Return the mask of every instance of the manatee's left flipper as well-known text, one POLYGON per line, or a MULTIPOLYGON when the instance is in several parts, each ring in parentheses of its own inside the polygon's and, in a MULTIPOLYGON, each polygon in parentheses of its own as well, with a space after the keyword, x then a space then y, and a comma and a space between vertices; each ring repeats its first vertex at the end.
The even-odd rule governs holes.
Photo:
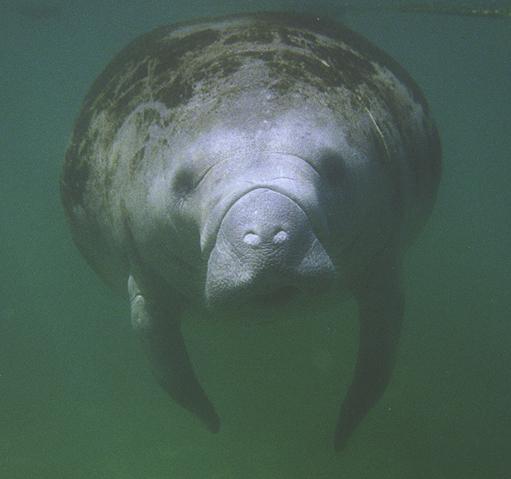
POLYGON ((218 432, 220 425, 220 420, 212 405, 197 379, 191 362, 186 349, 180 326, 180 321, 166 310, 143 295, 131 275, 128 282, 128 288, 130 297, 132 325, 142 341, 155 376, 162 387, 176 402, 200 419, 211 432, 218 432))
POLYGON ((345 446, 348 439, 360 422, 379 399, 387 387, 394 365, 401 328, 404 306, 403 294, 400 283, 400 265, 398 260, 392 261, 379 262, 375 265, 365 281, 357 287, 355 294, 359 307, 359 351, 353 379, 340 411, 335 436, 335 448, 339 451, 345 446))

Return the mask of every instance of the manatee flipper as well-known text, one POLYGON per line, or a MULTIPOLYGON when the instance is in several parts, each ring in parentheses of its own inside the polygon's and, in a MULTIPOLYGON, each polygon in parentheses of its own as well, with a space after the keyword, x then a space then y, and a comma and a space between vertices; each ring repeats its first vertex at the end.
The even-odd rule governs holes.
POLYGON ((357 361, 352 382, 342 404, 335 434, 335 449, 338 451, 344 448, 348 439, 361 421, 382 395, 387 386, 394 366, 404 309, 404 302, 400 282, 400 263, 396 262, 375 265, 366 281, 356 289, 355 294, 359 307, 359 348, 357 361))
POLYGON ((163 389, 180 405, 199 418, 211 432, 218 432, 221 424, 218 416, 196 377, 186 349, 179 322, 166 309, 153 302, 140 291, 134 279, 130 274, 128 285, 131 309, 131 319, 133 327, 141 339, 155 377, 163 389))

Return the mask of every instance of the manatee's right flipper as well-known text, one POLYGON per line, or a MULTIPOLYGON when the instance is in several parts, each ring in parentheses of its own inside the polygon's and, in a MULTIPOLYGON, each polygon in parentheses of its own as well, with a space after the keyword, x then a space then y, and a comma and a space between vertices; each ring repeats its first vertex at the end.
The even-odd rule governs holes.
POLYGON ((342 404, 335 435, 335 449, 339 451, 345 446, 348 439, 361 421, 383 394, 390 379, 394 365, 401 328, 404 306, 402 290, 400 284, 400 267, 399 260, 387 260, 374 264, 370 273, 356 291, 355 295, 359 305, 359 351, 353 379, 348 391, 347 395, 342 404))
POLYGON ((142 341, 155 376, 162 387, 176 402, 200 419, 211 432, 218 432, 220 425, 220 421, 218 416, 196 377, 186 349, 180 327, 180 322, 172 314, 159 304, 155 304, 141 292, 132 276, 129 276, 128 286, 131 308, 131 316, 132 324, 142 341))

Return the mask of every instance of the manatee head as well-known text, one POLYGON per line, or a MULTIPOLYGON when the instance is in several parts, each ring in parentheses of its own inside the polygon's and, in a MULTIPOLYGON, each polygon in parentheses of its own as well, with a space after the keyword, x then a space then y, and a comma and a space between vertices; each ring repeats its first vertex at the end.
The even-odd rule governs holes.
POLYGON ((327 109, 299 108, 265 113, 265 99, 255 98, 254 103, 229 114, 218 111, 209 125, 198 125, 172 142, 172 150, 164 153, 172 159, 163 162, 162 172, 153 168, 149 196, 150 203, 144 215, 155 216, 148 224, 145 234, 156 226, 157 247, 143 248, 147 255, 156 250, 161 255, 152 262, 171 286, 184 290, 197 302, 199 296, 208 307, 218 307, 241 303, 276 304, 300 294, 315 294, 329 289, 334 282, 343 276, 346 250, 360 234, 360 218, 365 216, 378 189, 371 181, 372 173, 367 140, 363 143, 365 151, 356 148, 339 118, 327 109), (161 256, 162 244, 168 244, 170 260, 161 256), (186 262, 185 271, 173 270, 177 261, 186 262))

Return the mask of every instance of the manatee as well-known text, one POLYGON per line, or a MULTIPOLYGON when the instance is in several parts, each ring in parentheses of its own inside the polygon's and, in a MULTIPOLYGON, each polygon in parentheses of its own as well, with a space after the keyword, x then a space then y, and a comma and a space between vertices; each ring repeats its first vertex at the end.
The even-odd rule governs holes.
POLYGON ((202 315, 228 311, 257 311, 258 317, 305 298, 309 304, 321 306, 326 290, 340 299, 350 293, 358 303, 360 326, 358 356, 349 388, 340 408, 334 442, 339 451, 385 390, 393 370, 403 317, 402 255, 421 230, 432 210, 440 177, 441 148, 438 134, 424 97, 412 78, 395 60, 346 27, 314 16, 279 13, 258 13, 223 17, 161 27, 134 40, 114 58, 93 84, 84 101, 65 158, 61 182, 61 195, 74 242, 91 267, 115 290, 127 292, 131 307, 131 322, 142 341, 157 380, 174 401, 200 419, 210 431, 219 431, 220 419, 195 374, 181 330, 183 312, 192 308, 202 315))

